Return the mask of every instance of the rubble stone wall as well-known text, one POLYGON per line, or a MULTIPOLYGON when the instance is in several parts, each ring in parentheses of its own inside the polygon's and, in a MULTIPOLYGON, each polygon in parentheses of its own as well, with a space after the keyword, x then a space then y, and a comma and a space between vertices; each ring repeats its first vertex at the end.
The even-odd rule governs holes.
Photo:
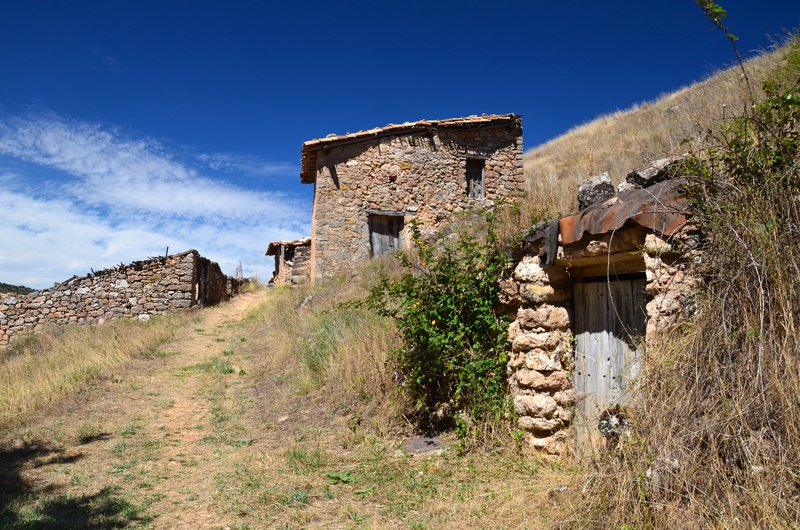
MULTIPOLYGON (((580 398, 575 390, 571 375, 574 365, 573 334, 571 328, 573 317, 573 268, 580 263, 580 258, 589 259, 602 253, 608 257, 609 248, 602 237, 589 237, 586 241, 558 250, 559 259, 553 267, 543 267, 538 256, 538 248, 532 248, 517 264, 511 278, 501 283, 501 302, 516 316, 509 327, 510 352, 507 370, 510 391, 513 397, 519 428, 525 431, 525 441, 531 447, 549 454, 564 454, 573 451, 573 435, 570 431, 574 406, 580 398)), ((700 254, 681 244, 692 237, 687 229, 668 242, 652 233, 644 234, 637 231, 616 234, 616 242, 629 242, 621 247, 613 246, 610 263, 623 257, 629 261, 632 250, 641 253, 640 263, 646 276, 646 292, 651 298, 646 306, 647 316, 646 345, 654 344, 661 333, 677 322, 680 315, 693 312, 699 280, 691 271, 691 263, 700 259, 700 254)))
POLYGON ((436 227, 454 213, 472 206, 491 205, 500 197, 520 196, 524 191, 521 124, 517 122, 481 128, 456 129, 445 128, 385 137, 330 148, 319 152, 312 226, 312 278, 329 276, 352 269, 355 264, 370 257, 369 213, 390 212, 404 217, 406 233, 410 220, 415 219, 423 229, 436 227), (484 159, 485 194, 483 199, 470 198, 467 193, 466 166, 469 158, 484 159))
POLYGON ((90 324, 104 319, 136 317, 146 320, 148 316, 200 305, 213 305, 239 292, 240 282, 224 275, 217 264, 199 255, 197 251, 192 250, 179 254, 134 262, 80 277, 74 277, 53 287, 22 296, 0 296, 0 347, 6 346, 12 336, 21 332, 33 330, 47 324, 90 324))
POLYGON ((271 283, 275 285, 281 285, 285 284, 296 285, 305 283, 309 280, 310 268, 311 245, 299 245, 294 247, 294 254, 292 260, 282 259, 280 255, 275 255, 276 265, 276 273, 271 283))

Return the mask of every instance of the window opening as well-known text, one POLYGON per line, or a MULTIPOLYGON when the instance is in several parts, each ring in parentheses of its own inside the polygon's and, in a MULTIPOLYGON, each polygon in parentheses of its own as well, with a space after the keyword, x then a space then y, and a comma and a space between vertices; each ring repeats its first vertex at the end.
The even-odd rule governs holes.
POLYGON ((394 252, 401 249, 401 234, 404 222, 402 215, 388 215, 370 214, 369 217, 370 242, 371 246, 371 256, 376 257, 394 252))
POLYGON ((485 166, 485 160, 481 159, 474 159, 468 158, 466 161, 466 174, 467 196, 471 198, 478 199, 484 198, 485 192, 484 172, 485 166))

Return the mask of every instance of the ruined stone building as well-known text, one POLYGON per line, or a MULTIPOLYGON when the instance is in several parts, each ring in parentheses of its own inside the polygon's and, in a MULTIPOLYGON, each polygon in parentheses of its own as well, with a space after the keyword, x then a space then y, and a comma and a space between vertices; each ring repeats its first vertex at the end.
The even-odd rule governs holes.
POLYGON ((519 196, 523 190, 522 133, 520 115, 508 114, 438 120, 426 120, 386 126, 359 132, 307 141, 302 146, 301 182, 314 185, 309 272, 310 280, 352 270, 355 263, 405 247, 410 222, 415 219, 422 229, 434 229, 453 214, 472 206, 490 206, 499 198, 519 196))
POLYGON ((612 417, 626 402, 626 394, 640 368, 643 349, 678 320, 679 315, 692 310, 694 295, 699 283, 690 266, 699 257, 700 234, 691 222, 691 212, 686 199, 685 180, 670 173, 678 166, 661 161, 646 170, 631 173, 621 192, 597 196, 581 210, 536 227, 526 238, 525 254, 517 264, 512 277, 502 283, 502 300, 516 316, 509 327, 510 354, 507 370, 520 428, 526 432, 526 441, 532 447, 556 454, 576 450, 586 455, 605 445, 604 422, 621 420, 612 417))
POLYGON ((271 242, 268 246, 266 256, 274 256, 275 263, 273 276, 268 283, 275 285, 281 285, 285 284, 294 285, 305 283, 309 280, 309 264, 311 245, 311 236, 299 240, 279 241, 271 242))

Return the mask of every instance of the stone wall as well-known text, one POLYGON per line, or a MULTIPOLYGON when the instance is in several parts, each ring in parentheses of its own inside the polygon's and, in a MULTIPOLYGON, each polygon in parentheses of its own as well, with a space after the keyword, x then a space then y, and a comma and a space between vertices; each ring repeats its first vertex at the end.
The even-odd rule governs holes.
POLYGON ((692 274, 691 265, 702 257, 696 249, 698 234, 690 227, 686 227, 667 241, 655 234, 637 227, 624 229, 612 234, 588 237, 580 243, 557 249, 559 258, 553 267, 543 267, 538 255, 539 247, 530 248, 515 267, 512 277, 502 283, 501 301, 515 317, 509 327, 510 352, 507 373, 519 426, 525 433, 525 441, 531 447, 550 454, 563 454, 573 451, 573 434, 571 430, 574 406, 580 398, 573 385, 572 374, 574 359, 572 326, 573 314, 573 282, 581 275, 619 265, 621 272, 644 272, 646 276, 646 292, 650 298, 646 306, 647 325, 645 345, 651 346, 659 340, 659 336, 677 322, 680 315, 694 312, 694 299, 699 283, 697 276, 692 274))
POLYGON ((330 276, 338 272, 352 270, 354 265, 370 257, 369 214, 387 212, 403 216, 406 233, 410 220, 415 220, 424 228, 435 228, 454 213, 473 206, 488 206, 501 197, 514 197, 523 193, 522 136, 521 124, 518 120, 512 124, 505 123, 479 128, 442 128, 365 140, 345 145, 333 146, 318 153, 312 228, 312 263, 311 278, 330 276), (466 164, 471 157, 484 160, 485 195, 481 200, 467 196, 466 164))
POLYGON ((51 288, 40 290, 25 296, 0 296, 0 347, 7 345, 11 337, 18 333, 36 329, 46 324, 87 324, 110 318, 137 317, 144 320, 154 315, 195 306, 213 305, 239 292, 240 282, 223 274, 217 264, 199 255, 197 251, 192 250, 179 254, 135 262, 100 271, 81 277, 74 277, 51 288))
POLYGON ((308 244, 293 246, 291 250, 292 255, 290 260, 283 256, 279 253, 275 255, 275 272, 273 278, 269 281, 274 285, 284 285, 282 284, 297 285, 302 284, 308 281, 310 274, 310 265, 311 247, 310 242, 308 244))

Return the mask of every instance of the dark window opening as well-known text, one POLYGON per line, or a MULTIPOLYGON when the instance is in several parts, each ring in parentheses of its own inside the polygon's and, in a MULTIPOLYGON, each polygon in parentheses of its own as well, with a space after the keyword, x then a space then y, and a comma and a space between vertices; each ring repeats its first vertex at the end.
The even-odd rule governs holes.
POLYGON ((401 250, 401 234, 403 227, 403 217, 400 215, 387 215, 371 214, 369 217, 369 224, 371 251, 371 256, 375 257, 401 250))
POLYGON ((484 198, 485 192, 484 172, 485 166, 485 160, 481 159, 466 159, 466 186, 467 196, 471 198, 480 199, 484 198))

